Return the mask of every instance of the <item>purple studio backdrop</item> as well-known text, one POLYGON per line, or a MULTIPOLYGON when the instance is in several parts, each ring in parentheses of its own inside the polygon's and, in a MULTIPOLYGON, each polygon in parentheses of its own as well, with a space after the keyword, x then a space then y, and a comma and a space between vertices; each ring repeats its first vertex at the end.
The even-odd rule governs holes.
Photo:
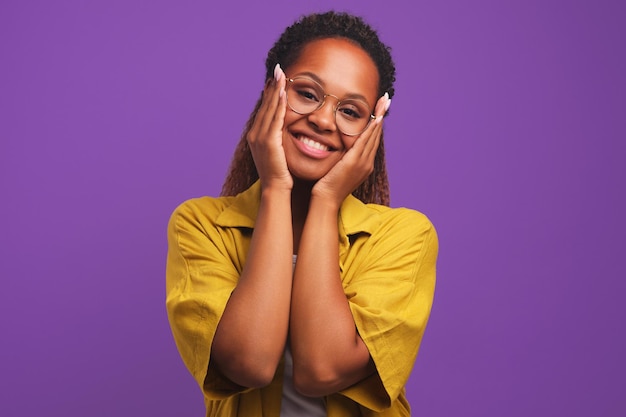
POLYGON ((264 55, 286 25, 304 13, 332 9, 363 15, 392 47, 398 70, 397 93, 385 126, 393 206, 409 206, 427 214, 438 229, 441 244, 434 309, 407 391, 415 416, 626 416, 626 368, 624 234, 626 159, 625 7, 621 1, 543 1, 461 0, 364 2, 360 1, 20 1, 4 0, 0 6, 0 147, 1 295, 0 416, 201 416, 204 412, 201 394, 178 355, 166 320, 164 281, 167 219, 174 208, 189 197, 218 194, 234 147, 262 86, 264 55))

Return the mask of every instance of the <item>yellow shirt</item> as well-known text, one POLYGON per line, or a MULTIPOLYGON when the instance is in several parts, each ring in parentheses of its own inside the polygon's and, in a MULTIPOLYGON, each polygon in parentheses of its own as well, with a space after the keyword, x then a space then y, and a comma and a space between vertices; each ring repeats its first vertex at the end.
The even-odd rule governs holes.
MULTIPOLYGON (((421 213, 405 208, 394 209, 374 204, 364 204, 351 195, 341 205, 338 219, 341 279, 359 334, 368 348, 377 370, 375 374, 340 392, 325 397, 328 417, 368 416, 387 417, 410 416, 410 409, 405 396, 405 385, 413 366, 431 309, 435 283, 435 268, 438 249, 437 235, 430 221, 421 213)), ((186 201, 174 211, 168 226, 168 251, 166 281, 166 304, 172 332, 183 361, 202 389, 208 416, 249 417, 278 417, 280 413, 283 367, 282 361, 271 384, 261 389, 249 389, 236 385, 220 374, 210 362, 211 345, 219 321, 244 265, 260 202, 260 184, 258 180, 252 187, 235 197, 199 198, 186 201)))

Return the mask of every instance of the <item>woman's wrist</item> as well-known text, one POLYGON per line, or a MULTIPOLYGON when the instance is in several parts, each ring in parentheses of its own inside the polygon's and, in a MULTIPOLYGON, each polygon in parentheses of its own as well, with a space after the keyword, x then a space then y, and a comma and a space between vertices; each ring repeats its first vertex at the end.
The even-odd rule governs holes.
POLYGON ((337 214, 342 203, 344 199, 339 199, 333 196, 329 193, 316 192, 312 192, 309 206, 309 210, 327 210, 337 214))
POLYGON ((271 199, 269 200, 275 199, 286 198, 291 199, 292 185, 286 184, 276 184, 264 185, 262 181, 261 186, 261 199, 264 200, 271 199))

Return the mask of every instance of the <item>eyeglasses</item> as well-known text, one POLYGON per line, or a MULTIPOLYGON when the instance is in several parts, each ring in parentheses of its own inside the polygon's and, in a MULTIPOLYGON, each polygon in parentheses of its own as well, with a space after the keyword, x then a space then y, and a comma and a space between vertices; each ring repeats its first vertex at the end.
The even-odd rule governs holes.
POLYGON ((336 99, 337 103, 334 109, 335 122, 339 131, 348 136, 355 136, 361 134, 375 117, 372 113, 367 103, 359 99, 353 99, 339 100, 339 98, 333 95, 325 93, 321 85, 312 79, 305 77, 287 78, 288 83, 286 88, 287 96, 287 103, 292 110, 297 113, 303 115, 309 114, 319 109, 324 105, 326 97, 332 97, 336 99))

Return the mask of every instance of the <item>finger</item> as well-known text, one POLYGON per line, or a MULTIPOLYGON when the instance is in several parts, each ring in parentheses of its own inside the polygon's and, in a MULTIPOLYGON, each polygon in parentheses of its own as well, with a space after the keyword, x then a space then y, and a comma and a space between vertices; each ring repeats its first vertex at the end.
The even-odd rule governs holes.
POLYGON ((382 132, 382 125, 385 115, 389 109, 391 103, 391 99, 389 97, 388 93, 385 93, 378 101, 376 107, 375 114, 376 118, 373 123, 375 131, 377 129, 379 133, 382 132))
POLYGON ((373 122, 371 127, 370 138, 367 142, 363 154, 369 159, 373 160, 377 152, 379 146, 382 133, 382 127, 384 116, 388 110, 391 102, 388 93, 385 93, 377 102, 375 110, 376 119, 373 122))
POLYGON ((374 112, 375 119, 370 124, 366 130, 366 133, 369 129, 370 133, 375 129, 377 124, 381 123, 390 103, 390 99, 389 98, 388 93, 386 93, 378 99, 375 107, 374 112))
POLYGON ((252 142, 256 141, 259 137, 260 130, 262 131, 270 103, 270 95, 271 81, 269 78, 266 83, 264 88, 260 106, 255 116, 251 127, 248 133, 248 141, 252 142))
POLYGON ((364 156, 366 156, 369 160, 373 161, 377 152, 382 134, 382 122, 376 124, 374 131, 372 133, 372 139, 368 141, 368 143, 364 152, 364 156))
POLYGON ((278 64, 276 68, 277 75, 276 76, 277 98, 276 106, 272 122, 272 128, 282 130, 284 123, 284 119, 286 112, 286 77, 284 73, 278 64))
POLYGON ((378 100, 376 108, 377 112, 375 115, 378 117, 379 116, 384 116, 387 112, 389 109, 391 102, 391 100, 388 93, 386 91, 385 94, 378 100))
POLYGON ((367 127, 365 131, 359 135, 359 136, 355 141, 352 147, 355 153, 368 155, 371 151, 372 141, 371 139, 375 137, 380 130, 378 126, 382 119, 384 112, 387 94, 383 96, 380 97, 376 104, 374 112, 375 118, 367 127), (370 146, 366 145, 370 144, 370 146))
POLYGON ((373 122, 372 124, 358 139, 355 143, 355 147, 359 143, 359 147, 356 150, 363 161, 368 161, 373 153, 375 154, 375 150, 378 145, 378 139, 380 135, 381 130, 380 129, 381 126, 373 122))
POLYGON ((274 71, 274 78, 269 80, 265 89, 264 92, 262 105, 257 114, 259 119, 259 130, 262 132, 269 132, 276 117, 276 114, 280 101, 281 90, 284 92, 285 84, 285 77, 279 64, 277 64, 274 71))

